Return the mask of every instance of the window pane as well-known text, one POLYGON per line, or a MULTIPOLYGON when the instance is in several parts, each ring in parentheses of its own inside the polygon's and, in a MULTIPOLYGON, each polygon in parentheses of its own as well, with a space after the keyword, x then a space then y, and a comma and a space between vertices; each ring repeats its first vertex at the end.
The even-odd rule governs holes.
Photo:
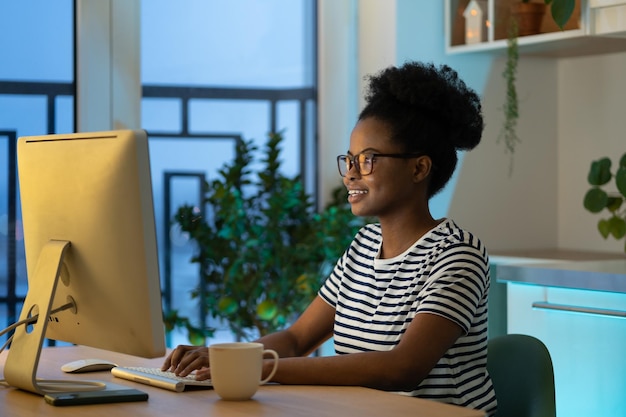
POLYGON ((19 1, 0 1, 0 16, 2 16, 2 36, 0 36, 0 55, 3 59, 0 68, 0 80, 60 81, 69 82, 73 81, 73 27, 73 0, 23 0, 19 1))
POLYGON ((218 1, 194 0, 151 0, 142 2, 142 22, 141 26, 142 46, 142 83, 147 84, 211 85, 232 86, 279 87, 310 86, 313 82, 311 17, 312 1, 302 0, 240 0, 218 1))
POLYGON ((270 129, 268 116, 270 109, 268 103, 260 101, 248 100, 193 100, 190 104, 190 131, 195 132, 234 132, 241 133, 245 139, 255 139, 260 143, 264 142, 267 134, 270 129))
POLYGON ((142 128, 150 131, 154 131, 174 133, 180 133, 182 130, 182 122, 180 117, 181 113, 181 101, 178 99, 154 99, 144 98, 142 101, 142 128))
POLYGON ((18 131, 18 136, 46 134, 47 130, 46 97, 37 95, 6 95, 0 94, 0 126, 10 126, 10 129, 18 131))

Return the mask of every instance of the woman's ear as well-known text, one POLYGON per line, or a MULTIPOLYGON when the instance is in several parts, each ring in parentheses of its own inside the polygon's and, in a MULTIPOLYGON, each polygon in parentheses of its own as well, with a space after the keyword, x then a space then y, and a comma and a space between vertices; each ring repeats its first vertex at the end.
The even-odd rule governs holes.
POLYGON ((414 182, 420 182, 427 178, 431 172, 432 166, 432 162, 431 158, 427 155, 419 156, 415 160, 413 175, 414 182))

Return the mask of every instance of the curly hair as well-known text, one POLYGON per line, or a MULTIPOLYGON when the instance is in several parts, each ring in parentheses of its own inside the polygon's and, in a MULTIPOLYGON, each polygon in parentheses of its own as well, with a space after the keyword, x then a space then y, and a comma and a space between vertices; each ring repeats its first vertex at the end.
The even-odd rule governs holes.
POLYGON ((366 104, 359 115, 359 119, 376 118, 389 126, 392 133, 391 139, 402 145, 404 152, 418 152, 429 156, 433 162, 428 192, 429 198, 439 192, 451 178, 458 160, 457 150, 471 150, 480 143, 483 129, 483 121, 481 103, 478 95, 461 80, 455 70, 445 65, 437 67, 433 63, 408 62, 399 67, 389 67, 374 75, 368 76, 369 86, 365 96, 366 104))

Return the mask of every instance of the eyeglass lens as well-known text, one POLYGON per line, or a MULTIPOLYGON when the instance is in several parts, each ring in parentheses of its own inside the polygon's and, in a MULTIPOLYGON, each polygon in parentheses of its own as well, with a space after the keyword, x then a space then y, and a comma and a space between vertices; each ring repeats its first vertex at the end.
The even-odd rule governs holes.
POLYGON ((338 156, 338 163, 339 171, 341 176, 345 176, 349 172, 354 164, 356 169, 361 175, 367 175, 371 173, 372 169, 372 156, 365 154, 357 154, 352 157, 345 155, 338 156))

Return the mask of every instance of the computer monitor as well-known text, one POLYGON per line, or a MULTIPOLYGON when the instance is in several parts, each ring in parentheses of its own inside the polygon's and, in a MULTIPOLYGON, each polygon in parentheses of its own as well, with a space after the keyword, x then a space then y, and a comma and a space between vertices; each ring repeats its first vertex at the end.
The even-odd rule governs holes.
POLYGON ((120 130, 99 132, 20 137, 17 146, 18 168, 28 281, 28 292, 21 312, 20 321, 37 316, 36 324, 19 327, 15 331, 4 369, 5 379, 9 385, 41 394, 46 391, 37 380, 36 373, 43 342, 46 338, 144 357, 157 357, 165 355, 165 341, 147 134, 142 130, 120 130), (54 312, 61 305, 73 305, 70 309, 54 312))

